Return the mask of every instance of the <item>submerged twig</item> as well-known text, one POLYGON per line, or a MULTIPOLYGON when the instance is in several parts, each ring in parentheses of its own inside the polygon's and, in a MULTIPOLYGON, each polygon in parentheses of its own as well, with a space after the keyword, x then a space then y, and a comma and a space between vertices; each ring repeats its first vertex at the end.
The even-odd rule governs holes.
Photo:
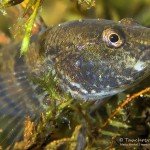
POLYGON ((137 93, 136 93, 129 97, 119 105, 107 120, 103 125, 103 127, 104 127, 109 124, 110 121, 111 123, 111 119, 124 107, 130 102, 133 101, 133 100, 141 95, 146 94, 144 93, 150 92, 150 87, 149 87, 145 89, 137 93))

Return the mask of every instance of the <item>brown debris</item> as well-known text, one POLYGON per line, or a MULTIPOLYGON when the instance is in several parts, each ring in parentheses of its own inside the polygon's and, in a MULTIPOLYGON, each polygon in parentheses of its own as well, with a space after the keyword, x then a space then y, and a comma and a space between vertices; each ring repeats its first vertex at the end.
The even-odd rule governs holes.
POLYGON ((10 38, 6 36, 3 32, 0 31, 0 45, 3 45, 11 43, 10 42, 10 38))
POLYGON ((35 127, 34 122, 31 121, 30 117, 27 117, 25 121, 24 137, 24 140, 20 142, 15 143, 14 149, 27 149, 32 145, 34 140, 32 139, 34 139, 33 135, 34 137, 35 127))

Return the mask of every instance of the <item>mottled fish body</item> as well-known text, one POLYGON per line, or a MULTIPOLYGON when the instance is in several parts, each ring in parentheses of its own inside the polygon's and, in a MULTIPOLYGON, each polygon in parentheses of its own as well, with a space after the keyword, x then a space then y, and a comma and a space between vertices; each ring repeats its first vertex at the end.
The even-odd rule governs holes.
POLYGON ((86 20, 74 21, 61 24, 46 31, 44 35, 41 39, 42 42, 40 44, 41 48, 40 51, 43 56, 48 59, 52 63, 57 75, 61 85, 64 90, 69 92, 76 99, 92 100, 96 100, 116 94, 132 86, 137 83, 144 78, 149 75, 150 51, 150 29, 142 26, 137 23, 131 19, 124 19, 119 22, 115 22, 108 20, 104 20, 88 19, 86 20))
POLYGON ((33 83, 31 79, 38 77, 51 71, 54 73, 57 78, 59 87, 64 91, 70 93, 74 99, 89 100, 100 100, 125 90, 133 86, 149 75, 150 53, 150 29, 140 25, 131 19, 124 19, 119 22, 115 22, 110 20, 87 19, 85 20, 74 21, 63 23, 46 30, 42 35, 36 36, 36 38, 32 40, 29 53, 27 56, 21 57, 18 54, 20 47, 15 45, 8 46, 0 50, 0 118, 0 122, 4 122, 4 124, 0 124, 0 129, 2 129, 0 133, 0 145, 4 145, 4 148, 20 139, 22 134, 24 121, 26 116, 30 116, 33 120, 38 120, 39 114, 44 111, 44 98, 48 93, 43 92, 40 86, 33 83))

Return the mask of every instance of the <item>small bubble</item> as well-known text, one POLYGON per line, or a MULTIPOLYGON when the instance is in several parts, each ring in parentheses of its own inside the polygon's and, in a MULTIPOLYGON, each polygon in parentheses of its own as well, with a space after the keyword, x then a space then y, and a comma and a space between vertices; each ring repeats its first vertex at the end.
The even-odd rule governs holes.
POLYGON ((33 26, 36 27, 37 27, 37 24, 35 22, 33 26))
POLYGON ((128 98, 131 96, 129 94, 125 96, 128 98))
POLYGON ((81 63, 80 63, 79 59, 77 62, 76 60, 75 66, 79 67, 81 63))
POLYGON ((3 13, 1 14, 5 16, 6 14, 7 16, 7 12, 5 10, 1 9, 0 12, 3 13))
POLYGON ((144 97, 141 93, 140 97, 144 97))
POLYGON ((94 94, 97 92, 95 90, 91 90, 91 93, 94 94))
POLYGON ((100 80, 102 77, 101 73, 99 76, 100 80))
POLYGON ((110 88, 110 86, 108 85, 105 87, 110 88))

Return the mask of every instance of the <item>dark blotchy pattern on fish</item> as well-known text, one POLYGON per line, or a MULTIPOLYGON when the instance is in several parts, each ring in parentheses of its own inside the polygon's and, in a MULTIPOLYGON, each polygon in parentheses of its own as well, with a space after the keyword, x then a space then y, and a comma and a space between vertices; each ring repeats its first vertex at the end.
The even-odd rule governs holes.
POLYGON ((62 88, 66 90, 72 94, 76 98, 84 99, 88 100, 95 99, 99 99, 115 94, 128 88, 132 86, 140 80, 149 74, 150 41, 150 29, 141 26, 131 19, 124 19, 117 23, 112 21, 104 20, 89 19, 89 20, 72 21, 67 23, 61 24, 48 30, 45 34, 42 39, 41 46, 40 50, 43 55, 52 62, 62 86, 62 88), (118 37, 118 41, 110 41, 111 36, 114 36, 112 40, 117 40, 118 37))
POLYGON ((20 58, 20 56, 16 54, 18 50, 13 44, 0 50, 0 72, 1 70, 0 79, 0 121, 8 124, 1 126, 2 130, 0 134, 0 145, 3 145, 5 149, 10 143, 12 144, 21 137, 23 129, 24 120, 27 115, 29 115, 34 119, 38 119, 40 113, 43 112, 43 107, 44 99, 47 95, 40 86, 33 83, 32 78, 40 78, 43 74, 47 74, 51 71, 56 75, 59 85, 64 91, 70 92, 74 99, 91 100, 100 100, 104 98, 115 94, 125 90, 137 83, 149 75, 150 51, 150 29, 142 26, 130 19, 126 19, 122 20, 118 23, 108 20, 86 19, 88 20, 81 20, 64 23, 49 29, 43 33, 43 35, 32 39, 32 43, 30 47, 30 52, 27 56, 20 58))

